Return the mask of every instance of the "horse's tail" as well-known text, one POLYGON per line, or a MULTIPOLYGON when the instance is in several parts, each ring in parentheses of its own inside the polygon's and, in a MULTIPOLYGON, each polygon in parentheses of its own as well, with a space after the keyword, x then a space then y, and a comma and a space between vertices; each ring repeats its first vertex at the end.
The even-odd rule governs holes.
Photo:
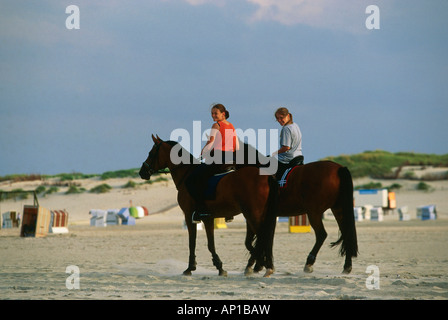
POLYGON ((257 233, 254 245, 254 249, 255 255, 257 262, 263 261, 263 265, 267 268, 273 268, 273 242, 277 218, 277 214, 279 194, 279 188, 278 183, 274 176, 268 176, 269 193, 267 203, 267 209, 265 218, 263 220, 257 233))
POLYGON ((342 256, 357 257, 358 252, 357 237, 355 225, 354 209, 353 204, 353 183, 351 174, 347 167, 341 167, 338 169, 338 173, 340 180, 340 191, 339 200, 342 207, 342 221, 340 225, 341 231, 340 238, 335 242, 331 243, 331 247, 336 246, 342 242, 340 250, 340 255, 342 256))

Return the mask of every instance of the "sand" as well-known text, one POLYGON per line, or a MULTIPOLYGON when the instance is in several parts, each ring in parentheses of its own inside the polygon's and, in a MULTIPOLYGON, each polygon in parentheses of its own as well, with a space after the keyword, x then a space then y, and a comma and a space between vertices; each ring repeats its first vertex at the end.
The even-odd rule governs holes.
MULTIPOLYGON (((263 273, 247 277, 242 274, 248 258, 244 245, 245 223, 241 215, 223 229, 215 230, 216 248, 228 273, 228 277, 219 277, 207 249, 205 231, 198 231, 197 248, 197 270, 189 277, 181 275, 188 263, 188 233, 183 227, 183 215, 176 201, 176 188, 171 180, 129 189, 120 188, 130 179, 116 179, 104 181, 90 179, 75 181, 87 189, 101 183, 107 183, 113 187, 111 192, 104 194, 85 193, 66 196, 64 187, 56 194, 38 198, 40 205, 50 209, 66 209, 69 213, 69 234, 50 234, 43 238, 21 238, 18 228, 0 230, 0 300, 40 299, 75 300, 79 299, 136 300, 146 299, 169 300, 205 299, 218 301, 233 300, 351 300, 356 299, 369 300, 402 299, 448 300, 448 181, 427 182, 434 188, 429 192, 413 190, 418 181, 384 181, 383 186, 396 182, 404 185, 397 193, 398 206, 407 206, 411 221, 399 221, 397 212, 387 215, 383 222, 367 221, 357 222, 357 228, 360 256, 353 261, 353 272, 348 275, 341 274, 344 261, 329 244, 338 238, 338 227, 333 219, 325 219, 324 224, 328 233, 328 237, 317 258, 313 274, 304 273, 303 268, 306 258, 314 243, 314 233, 296 234, 289 233, 287 223, 277 223, 274 251, 276 272, 269 278, 262 278, 263 273), (138 220, 135 226, 90 227, 89 209, 111 209, 129 206, 132 200, 132 205, 148 207, 150 215, 138 220), (438 220, 424 221, 416 220, 416 206, 436 204, 438 220), (80 273, 70 273, 74 265, 80 273)), ((12 210, 22 211, 23 205, 33 203, 32 198, 22 200, 1 202, 0 212, 12 210)), ((12 183, 4 182, 0 184, 2 190, 22 189, 32 190, 42 181, 12 183)), ((355 180, 355 185, 365 183, 365 179, 355 180)))

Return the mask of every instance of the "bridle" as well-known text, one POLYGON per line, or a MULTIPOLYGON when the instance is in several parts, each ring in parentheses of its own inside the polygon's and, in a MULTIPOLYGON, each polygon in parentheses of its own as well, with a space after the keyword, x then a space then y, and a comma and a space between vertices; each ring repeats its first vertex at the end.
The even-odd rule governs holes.
POLYGON ((158 154, 160 147, 162 143, 161 141, 159 144, 156 144, 156 148, 154 154, 150 157, 149 157, 143 162, 143 166, 148 169, 149 174, 151 175, 158 172, 158 170, 153 169, 151 166, 151 165, 154 159, 158 154), (150 160, 150 165, 149 163, 148 165, 147 161, 148 159, 150 160))
POLYGON ((150 166, 145 160, 143 163, 143 166, 147 168, 150 175, 152 175, 157 172, 157 171, 150 167, 150 166))

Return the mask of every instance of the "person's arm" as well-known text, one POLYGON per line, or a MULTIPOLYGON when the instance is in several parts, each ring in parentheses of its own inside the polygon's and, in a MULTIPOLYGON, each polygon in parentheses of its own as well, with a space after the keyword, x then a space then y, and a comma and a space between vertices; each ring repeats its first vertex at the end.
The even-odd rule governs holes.
POLYGON ((281 148, 273 153, 272 156, 286 152, 291 149, 290 147, 286 146, 282 146, 281 148))
POLYGON ((235 147, 235 151, 238 151, 240 149, 239 140, 237 136, 236 135, 235 133, 236 144, 235 147))
POLYGON ((213 146, 215 139, 216 134, 219 132, 219 125, 216 123, 214 123, 211 129, 209 138, 206 144, 202 150, 201 153, 202 156, 205 152, 205 154, 209 154, 209 153, 213 147, 213 146))

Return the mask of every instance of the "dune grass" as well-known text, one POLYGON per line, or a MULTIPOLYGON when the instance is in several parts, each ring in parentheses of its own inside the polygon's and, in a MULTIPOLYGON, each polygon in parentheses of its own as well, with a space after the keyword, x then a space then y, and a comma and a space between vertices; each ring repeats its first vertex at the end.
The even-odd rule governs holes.
MULTIPOLYGON (((349 155, 329 156, 320 160, 331 160, 349 168, 352 174, 353 178, 368 177, 382 179, 393 179, 397 177, 401 167, 414 165, 423 166, 431 166, 448 167, 448 154, 443 155, 406 152, 401 152, 393 153, 381 150, 367 151, 357 154, 349 155)), ((54 175, 26 174, 17 174, 0 176, 0 181, 13 181, 11 182, 42 180, 52 179, 56 178, 60 181, 71 181, 81 179, 86 179, 97 178, 101 180, 105 180, 117 178, 139 178, 139 168, 132 168, 113 171, 107 171, 101 174, 85 174, 76 172, 70 173, 62 173, 54 175)), ((430 177, 426 180, 448 179, 448 168, 445 174, 430 177)), ((168 169, 159 171, 161 173, 169 173, 168 169)), ((408 179, 414 179, 410 175, 408 179)), ((157 180, 165 180, 158 177, 157 180)))
MULTIPOLYGON (((415 165, 422 166, 433 166, 448 167, 448 154, 442 155, 405 152, 392 153, 381 150, 377 150, 375 151, 366 151, 362 153, 351 155, 343 155, 327 157, 321 160, 330 160, 348 167, 354 178, 363 177, 368 177, 382 179, 393 179, 397 177, 401 167, 406 166, 411 166, 415 165), (399 169, 392 170, 397 167, 399 169)), ((448 178, 448 174, 444 176, 448 178)))

